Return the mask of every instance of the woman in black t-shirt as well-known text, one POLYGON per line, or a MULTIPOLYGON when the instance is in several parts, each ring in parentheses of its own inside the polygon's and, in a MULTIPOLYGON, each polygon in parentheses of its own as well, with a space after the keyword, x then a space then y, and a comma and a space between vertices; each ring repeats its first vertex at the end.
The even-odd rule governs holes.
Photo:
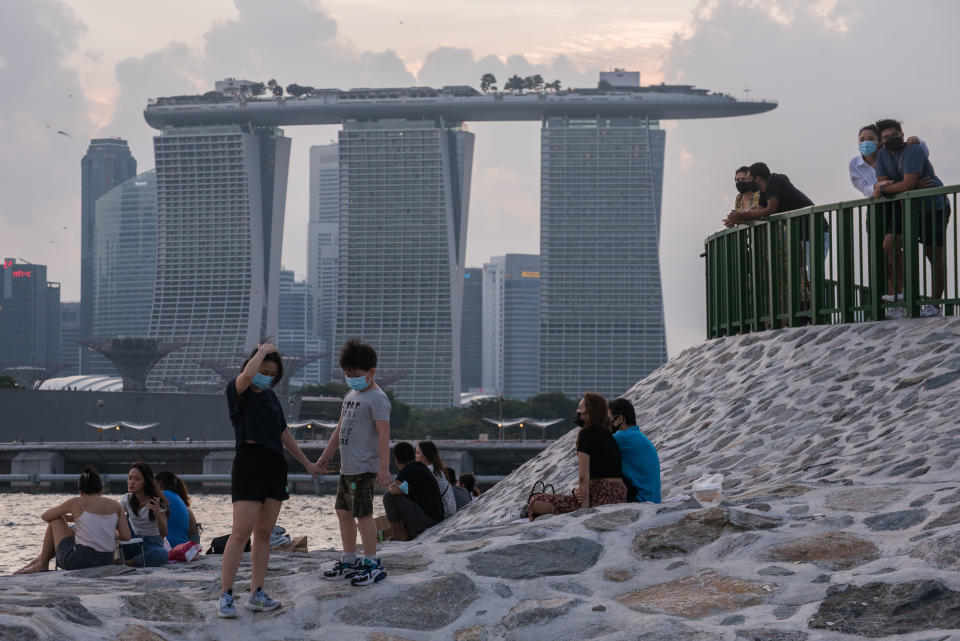
POLYGON ((275 609, 281 605, 262 591, 270 553, 270 536, 276 524, 283 500, 287 499, 287 464, 283 452, 285 448, 315 478, 320 474, 320 468, 305 456, 288 429, 279 399, 272 389, 283 376, 282 360, 276 347, 268 342, 258 346, 243 365, 241 373, 227 385, 226 394, 231 421, 235 432, 236 451, 231 474, 231 488, 233 511, 233 527, 223 552, 222 569, 222 591, 218 607, 218 616, 229 619, 236 616, 232 587, 246 543, 252 534, 250 596, 245 605, 251 611, 266 611, 275 609))
POLYGON ((610 412, 606 400, 599 394, 587 391, 578 406, 574 422, 581 428, 577 440, 578 466, 578 485, 571 495, 545 494, 534 494, 529 501, 529 516, 531 520, 542 514, 560 514, 591 506, 627 502, 627 489, 622 477, 620 450, 612 434, 610 412))

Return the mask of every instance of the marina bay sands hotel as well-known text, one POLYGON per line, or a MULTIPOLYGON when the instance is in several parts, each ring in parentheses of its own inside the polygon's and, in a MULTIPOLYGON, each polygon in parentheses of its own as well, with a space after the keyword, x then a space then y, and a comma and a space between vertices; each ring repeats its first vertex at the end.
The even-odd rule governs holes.
POLYGON ((336 170, 336 300, 330 313, 333 351, 350 337, 360 337, 379 350, 378 373, 400 377, 393 388, 399 399, 419 407, 446 407, 460 402, 461 319, 474 138, 465 123, 472 121, 537 121, 541 123, 539 390, 577 396, 588 390, 618 396, 667 359, 659 255, 665 135, 661 120, 739 116, 771 111, 777 103, 736 99, 690 86, 640 86, 638 72, 603 73, 602 89, 482 94, 470 87, 316 90, 298 98, 257 98, 216 93, 153 99, 144 110, 147 123, 162 132, 155 137, 158 233, 157 276, 149 336, 190 344, 161 360, 153 374, 161 390, 220 380, 200 363, 234 363, 266 336, 276 336, 281 248, 291 141, 278 127, 340 123, 336 170))

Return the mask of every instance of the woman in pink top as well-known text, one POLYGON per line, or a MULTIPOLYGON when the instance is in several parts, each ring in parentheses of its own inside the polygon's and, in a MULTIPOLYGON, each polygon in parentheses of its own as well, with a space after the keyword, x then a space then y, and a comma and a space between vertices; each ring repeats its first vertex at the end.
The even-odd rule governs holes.
POLYGON ((113 564, 115 540, 130 540, 130 533, 119 502, 102 496, 103 485, 101 477, 93 467, 87 466, 78 479, 79 496, 70 499, 44 513, 41 518, 48 523, 41 550, 37 558, 16 572, 16 574, 49 571, 49 560, 56 558, 58 567, 69 570, 113 564), (70 521, 74 522, 73 530, 69 524, 70 521))

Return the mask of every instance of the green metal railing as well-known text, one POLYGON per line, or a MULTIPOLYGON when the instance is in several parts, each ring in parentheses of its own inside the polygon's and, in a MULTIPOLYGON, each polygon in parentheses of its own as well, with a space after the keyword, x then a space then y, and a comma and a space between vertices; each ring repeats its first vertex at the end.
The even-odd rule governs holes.
POLYGON ((960 184, 904 193, 892 198, 866 199, 812 207, 774 215, 763 220, 717 232, 705 240, 707 335, 711 338, 798 325, 847 323, 884 319, 890 314, 918 317, 923 305, 935 305, 947 315, 960 314, 960 264, 958 260, 957 198, 960 184), (934 258, 943 253, 936 271, 926 254, 934 258), (943 283, 943 293, 934 291, 938 275, 943 283), (889 231, 888 251, 883 246, 889 231))

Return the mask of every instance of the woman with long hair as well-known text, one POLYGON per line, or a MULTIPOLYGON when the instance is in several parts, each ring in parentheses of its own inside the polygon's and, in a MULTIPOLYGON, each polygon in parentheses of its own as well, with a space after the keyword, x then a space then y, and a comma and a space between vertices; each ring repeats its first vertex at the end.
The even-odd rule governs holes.
POLYGON ((78 495, 43 513, 41 517, 47 524, 40 555, 15 573, 22 574, 49 571, 49 560, 56 558, 58 566, 66 570, 72 570, 113 564, 116 539, 129 540, 130 534, 120 503, 102 495, 103 485, 102 480, 96 469, 88 465, 78 479, 78 495), (72 530, 68 522, 75 523, 72 530))
POLYGON ((604 396, 588 391, 581 400, 575 413, 575 424, 580 427, 577 439, 578 471, 578 486, 571 495, 546 494, 534 494, 529 501, 529 520, 543 514, 561 514, 592 506, 626 502, 627 489, 622 477, 620 450, 612 434, 610 411, 604 396))
POLYGON ((192 499, 184 482, 180 477, 168 471, 161 471, 157 476, 157 480, 166 495, 168 491, 177 495, 186 507, 188 516, 187 535, 188 540, 199 544, 202 527, 197 521, 191 506, 192 499))
POLYGON ((315 478, 321 469, 306 457, 289 431, 279 398, 273 388, 283 377, 283 361, 276 347, 265 342, 252 352, 244 363, 238 376, 227 384, 226 393, 228 407, 235 434, 236 451, 231 474, 231 492, 233 511, 233 526, 223 553, 221 581, 222 589, 218 604, 218 616, 229 619, 236 616, 233 593, 233 584, 247 541, 253 536, 251 551, 250 595, 245 604, 246 608, 256 612, 269 611, 280 607, 280 602, 268 596, 263 589, 270 552, 270 536, 275 526, 283 501, 289 498, 287 491, 287 467, 284 448, 315 478))
POLYGON ((132 465, 128 473, 127 494, 119 501, 129 521, 133 536, 143 538, 142 544, 131 544, 121 547, 128 566, 164 566, 168 560, 168 553, 164 542, 167 532, 167 520, 169 513, 169 506, 155 478, 151 467, 146 462, 138 461, 132 465))
POLYGON ((176 475, 169 471, 163 470, 156 475, 157 483, 162 491, 168 506, 167 531, 166 538, 169 544, 173 547, 192 540, 190 536, 190 530, 192 515, 188 502, 190 498, 185 489, 180 490, 182 483, 176 475))
POLYGON ((447 471, 436 446, 432 441, 420 441, 417 446, 415 452, 415 460, 428 467, 436 478, 444 508, 444 520, 457 512, 455 496, 447 476, 447 471))

